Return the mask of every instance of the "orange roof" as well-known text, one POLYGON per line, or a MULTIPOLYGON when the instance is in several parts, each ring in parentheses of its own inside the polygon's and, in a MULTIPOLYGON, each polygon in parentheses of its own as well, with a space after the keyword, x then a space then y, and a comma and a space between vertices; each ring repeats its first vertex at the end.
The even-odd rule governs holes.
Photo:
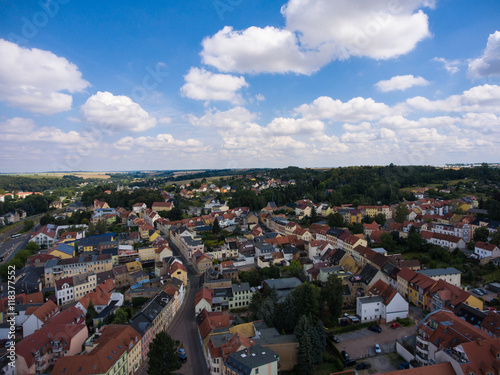
POLYGON ((207 300, 207 301, 211 306, 212 302, 213 291, 212 289, 202 288, 195 296, 195 306, 203 299, 207 300))
MULTIPOLYGON (((49 301, 33 310, 31 315, 35 315, 40 321, 44 323, 46 322, 60 311, 60 308, 53 302, 49 300, 49 301)), ((26 313, 27 315, 28 311, 28 309, 26 313)))
POLYGON ((397 277, 399 277, 408 282, 414 278, 417 274, 416 272, 406 267, 405 267, 401 269, 402 270, 398 273, 397 277))
POLYGON ((104 305, 108 305, 111 298, 111 293, 106 293, 99 290, 98 290, 87 293, 82 299, 81 299, 77 302, 80 303, 87 311, 89 304, 91 300, 94 306, 98 305, 102 306, 104 305))
POLYGON ((383 304, 388 305, 392 300, 397 293, 397 291, 393 288, 381 280, 379 280, 368 290, 375 295, 381 296, 384 299, 383 304))
POLYGON ((175 272, 179 270, 181 270, 185 272, 187 272, 186 267, 182 264, 179 262, 174 262, 174 263, 170 265, 169 272, 171 275, 175 272))

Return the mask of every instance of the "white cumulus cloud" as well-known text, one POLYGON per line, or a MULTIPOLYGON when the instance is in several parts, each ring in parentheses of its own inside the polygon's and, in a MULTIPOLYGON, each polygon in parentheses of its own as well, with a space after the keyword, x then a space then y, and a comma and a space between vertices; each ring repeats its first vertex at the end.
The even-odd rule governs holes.
POLYGON ((500 31, 497 31, 489 36, 485 50, 482 56, 470 62, 468 70, 468 75, 474 78, 489 76, 493 76, 500 75, 500 31))
POLYGON ((34 48, 30 49, 19 46, 6 40, 0 39, 0 99, 13 106, 36 113, 48 115, 64 111, 70 110, 72 105, 72 98, 71 93, 80 92, 90 85, 83 78, 77 66, 66 59, 55 55, 51 52, 34 48))
POLYGON ((433 6, 435 2, 426 0, 410 0, 402 2, 387 2, 367 0, 350 1, 346 0, 290 0, 281 10, 287 24, 284 28, 252 26, 244 30, 235 30, 231 27, 227 26, 212 36, 205 38, 201 54, 203 62, 225 72, 256 73, 288 73, 311 74, 331 61, 338 59, 345 59, 351 56, 360 56, 378 59, 389 59, 405 54, 414 49, 418 42, 430 36, 427 14, 420 9, 433 6))
POLYGON ((429 85, 429 82, 421 76, 416 77, 410 74, 411 75, 395 76, 388 80, 382 80, 375 84, 375 86, 379 91, 386 92, 398 90, 403 91, 409 88, 416 86, 424 86, 429 85))
POLYGON ((134 102, 128 96, 114 95, 109 92, 98 92, 89 98, 81 107, 81 113, 85 120, 89 122, 106 126, 113 130, 128 130, 134 132, 141 132, 149 129, 153 127, 157 124, 157 120, 151 116, 138 104, 134 102))
POLYGON ((240 104, 244 101, 238 91, 245 87, 249 87, 244 77, 238 77, 227 74, 215 74, 204 69, 195 68, 191 68, 187 75, 184 77, 186 82, 181 89, 181 94, 186 97, 193 99, 210 101, 214 100, 219 101, 228 101, 234 104, 240 104))

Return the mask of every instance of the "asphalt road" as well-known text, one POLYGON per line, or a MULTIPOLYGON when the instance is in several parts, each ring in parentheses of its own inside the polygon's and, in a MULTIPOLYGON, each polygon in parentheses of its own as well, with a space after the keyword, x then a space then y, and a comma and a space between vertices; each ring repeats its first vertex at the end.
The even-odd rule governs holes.
POLYGON ((30 236, 28 232, 20 237, 15 239, 8 239, 0 245, 0 257, 5 257, 4 262, 9 261, 15 254, 19 250, 25 248, 29 241, 30 236))
MULTIPOLYGON (((203 355, 202 348, 197 329, 195 318, 195 296, 197 292, 200 278, 194 271, 192 266, 187 266, 188 274, 188 284, 183 303, 167 330, 168 334, 175 340, 179 340, 186 351, 187 361, 180 369, 176 371, 176 374, 191 375, 198 375, 209 374, 205 359, 203 355)), ((148 366, 146 362, 142 364, 137 373, 139 375, 146 375, 148 366)), ((175 255, 180 255, 178 249, 171 243, 169 244, 175 255)), ((183 264, 188 264, 185 258, 183 264)))

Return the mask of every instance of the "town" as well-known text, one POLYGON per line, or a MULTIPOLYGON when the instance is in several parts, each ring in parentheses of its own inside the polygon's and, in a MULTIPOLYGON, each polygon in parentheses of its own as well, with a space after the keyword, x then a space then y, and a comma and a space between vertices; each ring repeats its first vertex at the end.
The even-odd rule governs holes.
MULTIPOLYGON (((49 212, 35 216, 35 223, 8 237, 25 241, 25 250, 9 252, 0 270, 3 280, 6 265, 16 265, 15 296, 15 342, 9 339, 9 305, 7 295, 1 298, 0 331, 2 346, 2 371, 6 374, 215 374, 283 374, 378 373, 423 374, 431 370, 441 374, 484 374, 498 371, 500 288, 496 273, 500 259, 498 221, 488 218, 483 202, 464 187, 462 182, 440 188, 414 185, 405 192, 409 198, 393 204, 364 205, 347 202, 336 206, 305 193, 303 199, 287 202, 279 192, 304 183, 298 179, 279 179, 264 171, 224 178, 195 180, 158 187, 101 186, 84 184, 72 198, 51 201, 49 212), (237 205, 248 192, 256 197, 274 189, 277 197, 259 208, 237 205), (146 201, 122 200, 127 206, 114 205, 118 198, 140 193, 146 201), (9 367, 8 347, 15 344, 16 368, 9 367)), ((22 224, 27 212, 17 210, 2 216, 3 224, 22 224)), ((11 195, 7 200, 20 202, 39 193, 11 195)))

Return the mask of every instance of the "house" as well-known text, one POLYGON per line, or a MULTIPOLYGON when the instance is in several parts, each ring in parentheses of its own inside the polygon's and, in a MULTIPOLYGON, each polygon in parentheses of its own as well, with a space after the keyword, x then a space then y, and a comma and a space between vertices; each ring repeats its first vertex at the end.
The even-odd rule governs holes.
POLYGON ((213 261, 212 257, 211 257, 205 253, 203 253, 198 251, 193 254, 193 260, 192 264, 193 264, 197 274, 201 275, 213 266, 213 261))
POLYGON ((250 287, 249 283, 245 282, 239 284, 232 284, 232 297, 229 302, 229 310, 248 307, 250 305, 251 299, 256 289, 250 287))
POLYGON ((84 343, 88 336, 88 331, 85 324, 58 324, 52 323, 46 325, 45 329, 40 329, 31 334, 24 337, 20 342, 16 343, 16 374, 41 374, 46 373, 49 368, 54 362, 58 362, 67 356, 73 356, 79 354, 84 343))
POLYGON ((407 318, 409 307, 408 303, 397 291, 382 280, 378 280, 369 290, 371 296, 363 297, 358 297, 357 302, 357 313, 361 318, 361 322, 380 319, 386 322, 390 322, 400 318, 407 318), (379 305, 378 298, 374 297, 381 297, 381 304, 379 305), (381 316, 377 319, 377 315, 381 316))
POLYGON ((168 275, 172 278, 176 278, 181 281, 186 288, 187 286, 188 279, 187 276, 187 270, 185 266, 181 263, 177 261, 172 263, 168 269, 168 275))
MULTIPOLYGON (((464 320, 459 318, 450 311, 442 310, 438 310, 427 315, 421 323, 417 327, 417 331, 415 353, 415 359, 421 366, 425 366, 435 363, 438 358, 442 358, 439 353, 447 351, 451 348, 454 348, 465 343, 487 340, 491 337, 486 333, 468 323, 464 320)), ((471 372, 466 372, 467 375, 471 375, 471 372)), ((482 371, 476 374, 483 374, 482 371)))
POLYGON ((461 271, 458 270, 452 267, 445 267, 447 268, 433 269, 418 270, 415 272, 423 274, 437 281, 437 280, 441 279, 455 286, 460 287, 461 285, 461 271))
POLYGON ((225 363, 224 364, 224 374, 241 374, 241 369, 245 369, 245 372, 249 374, 262 374, 277 375, 280 373, 278 363, 279 365, 279 356, 272 350, 268 348, 264 348, 260 345, 257 344, 239 351, 229 354, 225 363))
POLYGON ((108 204, 108 203, 95 199, 94 202, 93 209, 94 211, 98 209, 108 209, 110 208, 108 204))
POLYGON ((298 278, 294 277, 289 277, 291 278, 273 279, 267 279, 262 282, 263 288, 270 288, 268 289, 276 288, 279 300, 281 300, 295 288, 303 283, 298 278))
POLYGON ((123 325, 108 325, 101 328, 101 330, 88 339, 85 343, 86 351, 83 355, 68 356, 60 359, 55 364, 51 374, 57 375, 88 374, 132 374, 138 369, 142 359, 141 354, 142 350, 140 337, 139 333, 129 326, 123 325))
POLYGON ((204 309, 210 312, 212 311, 212 307, 213 289, 203 288, 196 294, 195 299, 195 315, 197 315, 204 309))
POLYGON ((480 241, 478 241, 475 245, 474 253, 477 254, 478 258, 481 259, 486 258, 490 258, 492 259, 500 257, 500 247, 491 243, 487 243, 480 241))
POLYGON ((41 306, 37 306, 31 307, 25 312, 28 317, 23 324, 23 337, 27 336, 39 329, 50 320, 53 316, 57 315, 60 311, 59 307, 53 302, 49 300, 41 306))
POLYGON ((56 246, 56 247, 49 251, 49 254, 55 257, 62 259, 67 259, 71 258, 75 256, 75 250, 74 246, 66 244, 67 243, 61 243, 56 246))
POLYGON ((53 246, 56 239, 57 234, 56 230, 52 229, 47 226, 43 226, 38 228, 35 232, 31 234, 30 241, 34 242, 42 248, 48 248, 53 246))
POLYGON ((167 212, 171 210, 174 206, 173 202, 172 201, 169 201, 165 202, 154 202, 152 205, 152 210, 157 211, 155 212, 167 211, 167 212))
POLYGON ((146 204, 144 203, 135 203, 132 207, 132 212, 137 214, 142 212, 146 210, 147 208, 146 204))

